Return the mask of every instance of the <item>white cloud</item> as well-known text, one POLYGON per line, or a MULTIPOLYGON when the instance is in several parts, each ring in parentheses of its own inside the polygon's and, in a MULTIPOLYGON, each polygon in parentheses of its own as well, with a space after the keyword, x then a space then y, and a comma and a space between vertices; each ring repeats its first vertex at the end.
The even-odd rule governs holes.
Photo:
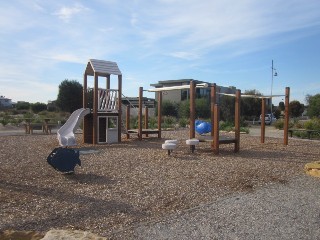
POLYGON ((74 16, 81 13, 82 12, 89 10, 89 8, 87 8, 80 4, 75 4, 75 5, 71 7, 62 6, 64 7, 62 7, 57 11, 52 14, 55 15, 59 17, 61 19, 66 22, 70 22, 68 21, 74 16))
MULTIPOLYGON (((2 83, 10 79, 11 83, 10 89, 14 89, 14 81, 21 82, 28 80, 30 84, 23 85, 25 89, 32 85, 31 93, 37 85, 52 90, 51 86, 56 85, 62 80, 64 68, 57 75, 57 69, 70 63, 81 66, 90 58, 102 59, 122 62, 127 76, 129 65, 134 65, 134 72, 126 85, 130 88, 151 80, 144 75, 152 76, 152 80, 169 76, 171 78, 190 75, 190 69, 199 73, 216 71, 210 64, 214 61, 229 60, 246 54, 271 48, 306 36, 305 32, 299 30, 320 25, 320 2, 316 0, 308 0, 308 4, 302 0, 281 1, 275 0, 264 1, 248 0, 237 1, 231 0, 220 1, 214 0, 197 1, 193 0, 160 0, 156 1, 138 0, 133 1, 129 0, 120 1, 108 0, 82 1, 82 5, 71 0, 66 0, 62 6, 58 1, 50 0, 46 1, 34 0, 30 3, 22 0, 0 1, 0 38, 2 57, 0 61, 2 68, 0 72, 1 90, 4 89, 2 83), (48 75, 57 81, 44 87, 41 81, 47 81, 48 75)), ((82 75, 83 69, 72 69, 74 75, 82 75)), ((42 98, 48 97, 50 92, 42 91, 47 93, 42 98)), ((7 93, 2 93, 9 97, 7 93)))
POLYGON ((187 52, 181 51, 179 52, 173 52, 170 54, 168 54, 174 57, 183 59, 188 60, 192 60, 200 58, 198 57, 200 56, 191 52, 187 52))
POLYGON ((158 4, 148 5, 144 8, 135 7, 133 17, 137 32, 143 39, 144 46, 156 47, 164 41, 166 42, 166 47, 173 52, 182 48, 188 49, 191 47, 198 50, 200 55, 204 52, 211 51, 230 43, 235 43, 238 41, 251 41, 263 37, 301 29, 315 24, 319 25, 319 3, 316 1, 311 1, 307 4, 303 1, 278 1, 258 2, 253 0, 239 1, 227 1, 162 1, 158 4))

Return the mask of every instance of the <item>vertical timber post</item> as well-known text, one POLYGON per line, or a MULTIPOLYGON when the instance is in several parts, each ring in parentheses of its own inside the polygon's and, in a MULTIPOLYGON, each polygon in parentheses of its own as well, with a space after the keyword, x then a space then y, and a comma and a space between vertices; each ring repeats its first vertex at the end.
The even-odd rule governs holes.
MULTIPOLYGON (((216 84, 214 83, 211 87, 210 99, 211 119, 211 136, 213 140, 214 137, 214 133, 213 128, 214 130, 214 110, 216 102, 216 84)), ((213 141, 211 145, 212 149, 213 147, 213 141)))
MULTIPOLYGON (((189 135, 190 139, 195 138, 195 92, 195 83, 196 82, 192 81, 190 83, 190 133, 189 135)), ((195 147, 196 146, 192 145, 190 146, 192 153, 193 151, 195 147)))
MULTIPOLYGON (((121 135, 122 119, 122 75, 118 75, 118 142, 121 142, 121 135)), ((110 88, 110 74, 108 79, 109 81, 109 90, 110 88)))
POLYGON ((158 109, 158 138, 161 138, 161 129, 162 115, 161 111, 162 107, 162 91, 158 92, 158 107, 157 105, 158 109))
POLYGON ((93 145, 97 144, 97 140, 98 134, 97 136, 98 130, 98 95, 98 76, 96 72, 94 74, 94 88, 93 105, 93 141, 93 145))
POLYGON ((290 92, 290 88, 288 87, 286 87, 285 92, 285 113, 284 130, 284 145, 288 145, 288 138, 289 122, 289 102, 290 92))
POLYGON ((235 138, 236 142, 235 143, 235 147, 234 152, 239 152, 240 146, 240 114, 241 96, 241 91, 239 90, 236 91, 235 106, 235 138))
POLYGON ((110 75, 107 75, 106 78, 106 90, 109 90, 110 88, 110 75))
POLYGON ((264 143, 265 139, 265 115, 266 99, 264 98, 262 98, 261 114, 261 143, 264 143))
POLYGON ((143 89, 141 86, 139 89, 139 104, 138 121, 138 138, 141 142, 142 138, 142 103, 143 93, 143 89))
POLYGON ((129 131, 130 127, 130 105, 127 105, 126 108, 126 129, 127 133, 126 134, 126 138, 129 139, 130 137, 129 131))
MULTIPOLYGON (((145 116, 144 121, 145 119, 144 124, 145 129, 148 129, 148 108, 149 107, 145 106, 145 116)), ((148 137, 148 133, 146 133, 146 137, 148 137)))
MULTIPOLYGON (((84 72, 83 89, 83 108, 87 108, 88 107, 88 103, 87 88, 87 74, 85 73, 84 72)), ((83 136, 82 134, 83 139, 83 143, 87 142, 86 141, 86 136, 88 129, 89 131, 89 126, 87 126, 88 124, 86 118, 87 117, 84 117, 83 122, 83 136)))
POLYGON ((219 117, 220 111, 220 109, 218 104, 215 104, 214 109, 214 128, 211 130, 214 132, 212 145, 214 154, 219 154, 219 121, 220 115, 219 117))

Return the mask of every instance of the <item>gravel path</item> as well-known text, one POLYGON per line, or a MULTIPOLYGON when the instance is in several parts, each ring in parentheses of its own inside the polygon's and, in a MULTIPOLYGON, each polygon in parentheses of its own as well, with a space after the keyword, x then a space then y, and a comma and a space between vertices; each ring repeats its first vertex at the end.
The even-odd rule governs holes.
POLYGON ((227 197, 220 198, 212 203, 197 207, 186 211, 180 214, 164 218, 157 222, 145 223, 118 234, 124 239, 235 239, 263 239, 267 240, 272 239, 307 239, 305 240, 319 239, 320 233, 320 180, 306 176, 301 176, 292 179, 286 184, 272 184, 250 193, 233 194, 227 197))

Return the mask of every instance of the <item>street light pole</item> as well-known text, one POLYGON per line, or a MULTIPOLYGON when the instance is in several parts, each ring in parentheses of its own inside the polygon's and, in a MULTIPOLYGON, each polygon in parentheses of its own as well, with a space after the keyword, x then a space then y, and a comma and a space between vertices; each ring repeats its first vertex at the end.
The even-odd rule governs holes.
POLYGON ((271 116, 273 116, 272 107, 272 100, 273 86, 273 77, 276 76, 277 76, 277 74, 276 70, 273 66, 273 59, 272 62, 272 68, 271 66, 272 71, 272 75, 271 90, 271 96, 270 100, 271 106, 270 104, 271 112, 271 116))

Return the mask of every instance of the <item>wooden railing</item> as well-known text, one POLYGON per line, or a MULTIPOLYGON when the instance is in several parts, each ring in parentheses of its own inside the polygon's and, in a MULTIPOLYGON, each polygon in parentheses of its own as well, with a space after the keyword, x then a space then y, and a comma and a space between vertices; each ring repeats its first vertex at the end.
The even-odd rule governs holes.
POLYGON ((99 89, 98 92, 98 111, 101 112, 117 112, 118 110, 118 90, 114 89, 106 89, 108 90, 103 89, 99 89))

